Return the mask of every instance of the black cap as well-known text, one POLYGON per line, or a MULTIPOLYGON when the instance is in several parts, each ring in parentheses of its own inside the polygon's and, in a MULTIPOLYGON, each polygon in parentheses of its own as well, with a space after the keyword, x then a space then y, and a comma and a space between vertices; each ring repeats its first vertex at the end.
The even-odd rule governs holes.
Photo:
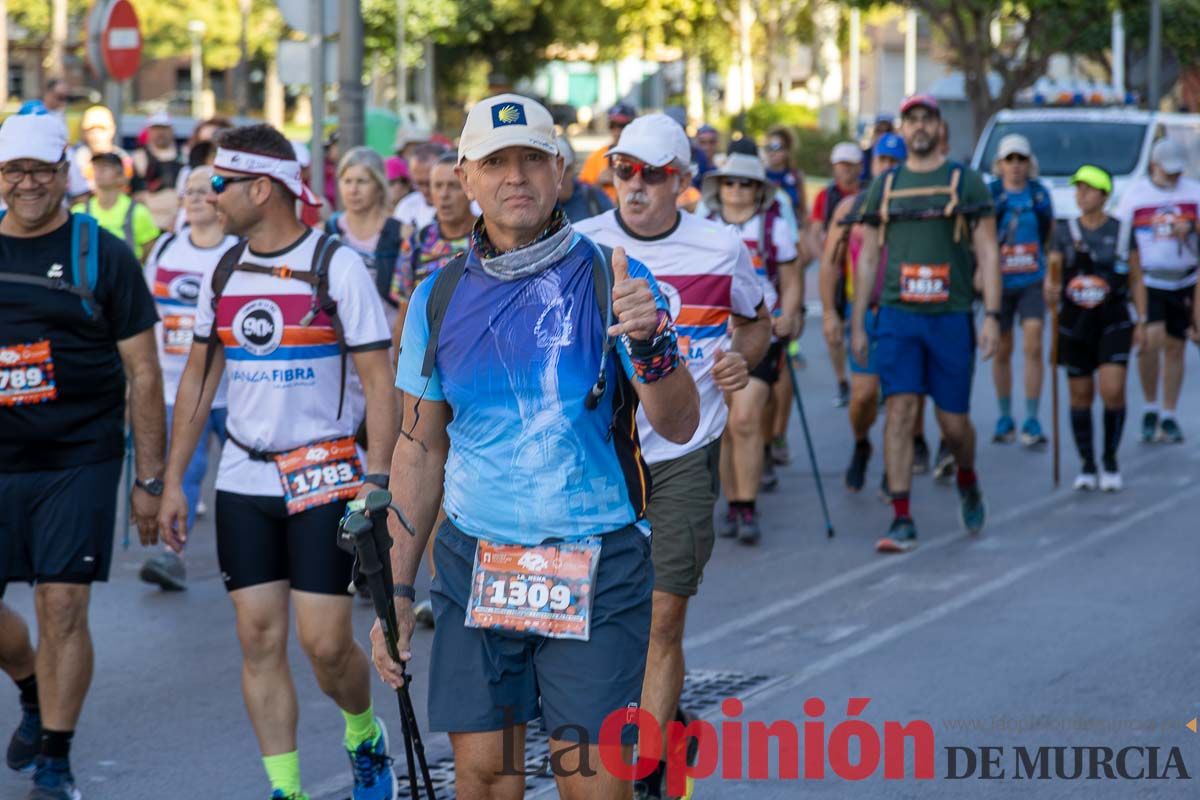
POLYGON ((97 153, 92 155, 91 160, 91 165, 103 164, 107 164, 121 168, 123 168, 124 164, 121 157, 116 152, 111 152, 97 153))

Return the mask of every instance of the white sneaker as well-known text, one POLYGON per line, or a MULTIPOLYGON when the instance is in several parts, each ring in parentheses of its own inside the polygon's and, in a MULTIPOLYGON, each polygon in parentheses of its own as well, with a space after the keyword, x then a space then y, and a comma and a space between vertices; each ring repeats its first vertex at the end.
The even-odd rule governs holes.
POLYGON ((197 517, 203 517, 208 513, 208 508, 206 504, 203 500, 198 500, 195 511, 197 517))
POLYGON ((1074 490, 1079 491, 1093 491, 1097 489, 1097 476, 1093 473, 1081 473, 1075 480, 1073 486, 1074 490))
POLYGON ((1117 492, 1123 490, 1123 480, 1120 472, 1110 472, 1102 470, 1099 482, 1099 487, 1102 492, 1117 492))

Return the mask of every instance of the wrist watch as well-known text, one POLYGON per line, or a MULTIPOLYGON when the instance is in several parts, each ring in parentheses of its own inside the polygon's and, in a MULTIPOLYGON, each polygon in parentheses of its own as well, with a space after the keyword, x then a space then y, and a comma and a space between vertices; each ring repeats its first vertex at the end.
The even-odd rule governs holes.
POLYGON ((384 489, 389 488, 389 475, 385 473, 368 473, 363 478, 364 482, 372 484, 384 489))
POLYGON ((393 586, 393 596, 399 598, 405 598, 415 602, 415 588, 413 585, 404 583, 395 583, 393 586))
POLYGON ((985 310, 985 316, 999 321, 1001 317, 1001 312, 997 310, 985 310))
POLYGON ((158 478, 141 479, 139 478, 134 480, 134 485, 154 497, 161 497, 164 491, 164 482, 158 478))

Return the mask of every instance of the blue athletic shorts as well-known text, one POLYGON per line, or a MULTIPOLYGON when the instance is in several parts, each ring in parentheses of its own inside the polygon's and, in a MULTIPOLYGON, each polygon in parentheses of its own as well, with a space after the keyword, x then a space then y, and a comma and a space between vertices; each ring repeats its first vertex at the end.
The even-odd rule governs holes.
POLYGON ((882 307, 879 312, 876 328, 875 351, 883 396, 910 393, 932 396, 936 407, 948 413, 968 414, 976 345, 973 321, 969 312, 934 314, 916 313, 892 307, 882 307))
POLYGON ((849 367, 852 373, 856 374, 877 375, 879 371, 878 366, 878 359, 876 353, 876 341, 877 311, 870 309, 865 312, 864 325, 868 338, 868 358, 865 366, 854 357, 852 343, 852 323, 848 323, 846 327, 847 359, 849 367))
MULTIPOLYGON (((465 627, 464 623, 477 539, 459 531, 448 519, 438 530, 434 553, 437 572, 430 591, 435 617, 428 709, 431 730, 458 733, 495 731, 542 717, 547 734, 576 742, 584 730, 590 743, 598 743, 600 730, 608 714, 639 705, 649 636, 654 575, 649 538, 633 526, 601 536, 602 546, 596 577, 589 642, 465 627)), ((627 745, 636 742, 636 728, 625 726, 622 739, 627 745)))

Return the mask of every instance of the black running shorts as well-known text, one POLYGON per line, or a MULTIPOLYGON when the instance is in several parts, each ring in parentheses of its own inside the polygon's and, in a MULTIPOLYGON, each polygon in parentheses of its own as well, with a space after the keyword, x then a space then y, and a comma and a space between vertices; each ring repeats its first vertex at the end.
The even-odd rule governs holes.
POLYGON ((1192 307, 1194 287, 1170 290, 1147 287, 1147 324, 1164 323, 1167 335, 1177 339, 1186 339, 1187 330, 1192 323, 1192 307))
POLYGON ((216 525, 218 560, 226 590, 231 592, 252 586, 277 581, 288 581, 293 590, 332 595, 346 595, 352 576, 353 557, 337 547, 337 530, 346 505, 345 501, 330 503, 289 517, 283 497, 243 495, 219 490, 216 496, 216 525))

